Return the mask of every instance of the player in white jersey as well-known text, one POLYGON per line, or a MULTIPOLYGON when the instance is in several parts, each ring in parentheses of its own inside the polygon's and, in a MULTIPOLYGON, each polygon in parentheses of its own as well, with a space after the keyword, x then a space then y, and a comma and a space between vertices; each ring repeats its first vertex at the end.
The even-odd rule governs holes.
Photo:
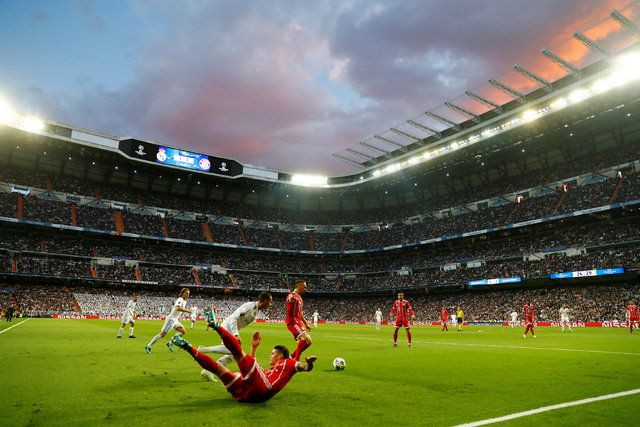
POLYGON ((457 318, 455 313, 454 313, 450 315, 451 319, 451 323, 453 326, 457 326, 457 318))
MULTIPOLYGON (((169 314, 166 318, 165 322, 159 334, 153 337, 149 344, 145 347, 145 351, 150 354, 151 350, 151 347, 159 340, 167 334, 170 330, 174 329, 177 331, 175 335, 183 335, 187 333, 183 326, 179 321, 182 313, 192 314, 192 311, 186 308, 186 299, 190 297, 190 292, 188 288, 182 288, 179 298, 175 302, 169 314)), ((173 352, 173 346, 170 340, 167 344, 168 349, 173 352)))
POLYGON ((560 323, 562 330, 563 333, 565 329, 565 325, 567 326, 569 331, 573 332, 571 328, 569 316, 570 309, 565 306, 567 305, 562 305, 562 306, 559 311, 560 319, 560 323))
MULTIPOLYGON (((258 301, 248 302, 243 304, 239 307, 221 323, 221 326, 235 336, 240 343, 239 331, 254 321, 260 310, 265 311, 272 305, 272 295, 268 292, 261 292, 258 297, 258 301)), ((224 346, 224 344, 219 344, 221 345, 208 347, 204 346, 199 346, 198 351, 202 353, 214 353, 226 355, 218 359, 217 363, 225 366, 232 361, 231 351, 224 346)), ((216 381, 214 373, 202 369, 201 376, 210 381, 216 381)))
POLYGON ((133 294, 127 305, 122 317, 122 323, 117 335, 117 338, 121 338, 124 327, 125 328, 126 324, 130 324, 129 338, 136 338, 134 335, 134 330, 135 320, 137 316, 136 306, 138 299, 138 294, 133 294))
POLYGON ((190 316, 191 326, 190 328, 192 329, 194 328, 197 317, 197 306, 193 305, 191 307, 191 312, 190 316))
POLYGON ((314 325, 314 328, 317 328, 318 326, 319 314, 317 310, 315 310, 312 316, 314 325))
POLYGON ((382 317, 383 315, 380 307, 377 307, 374 317, 375 318, 376 330, 379 330, 382 321, 382 317))
POLYGON ((509 323, 512 328, 515 328, 518 324, 518 314, 515 310, 511 312, 510 317, 511 317, 511 321, 509 323))

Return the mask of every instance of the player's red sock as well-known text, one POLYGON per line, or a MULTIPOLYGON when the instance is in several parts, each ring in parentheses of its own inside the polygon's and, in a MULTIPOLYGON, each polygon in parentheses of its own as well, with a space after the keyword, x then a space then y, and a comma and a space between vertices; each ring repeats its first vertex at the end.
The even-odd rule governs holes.
POLYGON ((630 327, 630 333, 633 333, 633 321, 630 321, 629 325, 630 327))
POLYGON ((443 325, 443 330, 444 330, 448 331, 448 327, 446 323, 443 325))
POLYGON ((532 326, 531 325, 530 329, 533 336, 535 336, 534 327, 532 326))
POLYGON ((298 342, 296 349, 291 357, 295 360, 299 360, 300 357, 303 351, 307 349, 309 346, 306 340, 300 339, 298 342))
POLYGON ((223 342, 226 348, 230 350, 235 360, 239 360, 243 357, 243 353, 241 345, 235 337, 228 331, 222 327, 218 327, 216 330, 221 337, 223 342))
POLYGON ((217 362, 207 355, 198 351, 198 350, 192 346, 189 352, 193 357, 200 365, 202 368, 207 370, 211 372, 216 372, 220 366, 217 362))
POLYGON ((530 325, 527 325, 525 330, 524 335, 527 335, 530 328, 530 325))
POLYGON ((395 329, 393 339, 394 337, 394 343, 397 343, 398 333, 398 329, 395 329))
POLYGON ((411 333, 409 329, 406 330, 407 334, 408 343, 411 344, 412 338, 412 337, 411 333))

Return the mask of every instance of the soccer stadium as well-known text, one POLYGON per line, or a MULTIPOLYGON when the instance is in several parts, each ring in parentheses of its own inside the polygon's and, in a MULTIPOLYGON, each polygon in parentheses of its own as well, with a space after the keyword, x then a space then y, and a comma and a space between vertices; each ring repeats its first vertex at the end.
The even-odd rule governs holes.
POLYGON ((398 123, 382 123, 388 129, 326 154, 351 172, 336 175, 299 172, 292 157, 290 170, 258 166, 211 151, 193 149, 186 141, 115 135, 19 111, 8 97, 0 103, 0 345, 1 425, 391 425, 479 425, 499 423, 518 425, 638 425, 640 384, 640 126, 640 5, 636 2, 611 8, 590 25, 574 28, 561 40, 509 59, 517 64, 500 75, 480 75, 486 84, 449 95, 437 106, 398 123))

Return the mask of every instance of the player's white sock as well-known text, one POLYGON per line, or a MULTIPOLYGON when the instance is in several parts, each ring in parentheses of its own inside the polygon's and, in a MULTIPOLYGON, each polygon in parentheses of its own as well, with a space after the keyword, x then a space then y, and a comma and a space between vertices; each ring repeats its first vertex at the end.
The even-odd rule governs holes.
POLYGON ((133 336, 134 334, 134 327, 131 327, 130 330, 129 336, 133 336))
POLYGON ((163 337, 159 334, 157 334, 157 335, 153 337, 151 341, 149 342, 148 347, 150 347, 156 343, 156 342, 162 338, 163 337))
POLYGON ((118 333, 117 337, 118 336, 121 336, 124 328, 122 327, 120 327, 118 333))
POLYGON ((226 348, 223 344, 220 344, 222 345, 214 346, 212 352, 215 353, 229 355, 231 355, 231 351, 226 348))
POLYGON ((220 365, 225 366, 232 362, 233 361, 233 357, 229 355, 226 355, 217 360, 217 361, 220 365))
POLYGON ((562 331, 563 333, 564 331, 564 324, 561 325, 562 331))
POLYGON ((210 346, 211 347, 203 346, 199 346, 198 349, 199 352, 204 353, 213 353, 216 347, 210 346))

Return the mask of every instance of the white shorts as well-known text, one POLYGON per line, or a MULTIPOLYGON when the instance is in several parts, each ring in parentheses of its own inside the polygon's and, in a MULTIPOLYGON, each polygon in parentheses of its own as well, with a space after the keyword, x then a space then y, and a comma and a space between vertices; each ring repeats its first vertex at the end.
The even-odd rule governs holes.
POLYGON ((129 317, 127 316, 122 318, 122 324, 135 323, 135 321, 134 317, 129 317))
POLYGON ((161 331, 161 332, 166 333, 167 333, 172 329, 176 329, 183 326, 178 320, 170 319, 166 319, 161 331))

